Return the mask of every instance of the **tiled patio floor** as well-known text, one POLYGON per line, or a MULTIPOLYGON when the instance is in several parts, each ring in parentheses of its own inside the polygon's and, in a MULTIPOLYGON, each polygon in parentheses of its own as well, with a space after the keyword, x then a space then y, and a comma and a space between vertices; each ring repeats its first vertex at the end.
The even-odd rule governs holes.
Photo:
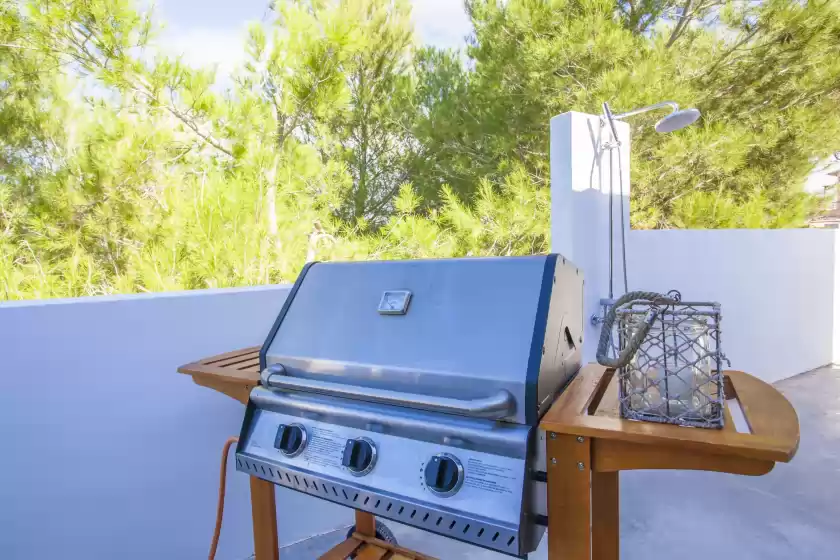
MULTIPOLYGON (((749 477, 699 472, 643 471, 629 472, 621 474, 621 560, 652 560, 676 558, 682 560, 734 559, 743 560, 835 560, 840 557, 840 395, 840 368, 823 368, 782 381, 776 384, 793 404, 799 416, 801 427, 801 444, 796 458, 791 464, 778 466, 765 477, 749 477)), ((442 559, 491 560, 507 557, 387 521, 402 546, 413 548, 442 559)), ((282 560, 312 560, 343 538, 346 529, 324 535, 284 548, 281 553, 282 560)), ((533 560, 546 559, 544 538, 540 550, 528 557, 533 560)))

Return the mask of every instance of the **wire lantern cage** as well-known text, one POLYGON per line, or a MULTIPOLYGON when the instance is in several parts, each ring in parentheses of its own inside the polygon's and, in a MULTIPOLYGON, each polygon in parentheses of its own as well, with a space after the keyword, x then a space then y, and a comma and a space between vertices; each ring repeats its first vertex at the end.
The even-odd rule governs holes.
POLYGON ((609 328, 614 355, 623 358, 615 361, 617 365, 620 413, 623 418, 706 428, 722 428, 724 421, 724 390, 722 363, 726 359, 722 352, 720 338, 721 309, 717 302, 682 302, 678 292, 674 291, 666 298, 636 299, 626 302, 619 300, 611 311, 614 320, 604 327, 609 328))

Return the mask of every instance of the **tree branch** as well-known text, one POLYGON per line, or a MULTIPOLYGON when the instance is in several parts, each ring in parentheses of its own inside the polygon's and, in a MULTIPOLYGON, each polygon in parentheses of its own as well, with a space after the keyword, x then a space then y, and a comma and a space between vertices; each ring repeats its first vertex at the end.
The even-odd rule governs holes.
POLYGON ((685 0, 680 17, 680 19, 675 26, 666 44, 666 48, 670 48, 683 32, 694 13, 689 14, 688 10, 690 9, 693 0, 685 0))

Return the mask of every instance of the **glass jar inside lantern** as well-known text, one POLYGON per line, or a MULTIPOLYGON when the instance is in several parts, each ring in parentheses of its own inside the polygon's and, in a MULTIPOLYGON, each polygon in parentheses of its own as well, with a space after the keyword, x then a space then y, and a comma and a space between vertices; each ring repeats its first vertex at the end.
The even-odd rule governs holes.
MULTIPOLYGON (((619 370, 622 415, 628 418, 692 425, 719 425, 721 394, 720 374, 718 365, 716 332, 704 315, 680 314, 669 308, 661 311, 638 350, 628 364, 619 370)), ((620 322, 619 345, 631 340, 643 323, 644 315, 630 312, 620 322)))

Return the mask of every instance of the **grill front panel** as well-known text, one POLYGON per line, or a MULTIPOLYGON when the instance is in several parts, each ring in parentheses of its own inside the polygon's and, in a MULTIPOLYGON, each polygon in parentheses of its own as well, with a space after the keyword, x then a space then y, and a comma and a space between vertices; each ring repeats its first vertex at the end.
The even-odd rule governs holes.
MULTIPOLYGON (((324 499, 366 511, 420 528, 510 554, 519 554, 523 488, 526 465, 525 457, 512 457, 463 448, 467 441, 458 441, 460 447, 401 437, 391 434, 401 428, 384 424, 375 425, 377 432, 316 420, 311 415, 286 414, 264 409, 255 409, 251 406, 249 427, 237 451, 237 470, 324 499), (441 454, 455 457, 463 467, 463 481, 455 494, 449 497, 436 496, 426 485, 425 470, 431 459, 441 454), (376 462, 368 474, 357 477, 341 464, 346 442, 364 437, 376 446, 376 462), (304 450, 294 457, 285 456, 275 445, 278 426, 300 425, 307 431, 304 450)), ((524 438, 528 438, 528 429, 512 427, 524 438)))

